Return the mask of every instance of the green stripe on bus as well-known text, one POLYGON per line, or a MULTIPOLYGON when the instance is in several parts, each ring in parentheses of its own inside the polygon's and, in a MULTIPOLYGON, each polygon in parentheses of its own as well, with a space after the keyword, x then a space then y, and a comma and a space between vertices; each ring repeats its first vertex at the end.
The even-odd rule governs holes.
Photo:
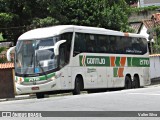
MULTIPOLYGON (((110 65, 110 57, 108 56, 87 56, 83 55, 85 56, 80 55, 79 58, 79 65, 82 66, 91 66, 95 67, 93 66, 97 67, 95 66, 104 67, 109 67, 110 65)), ((124 64, 125 66, 132 67, 150 67, 150 65, 149 58, 137 57, 127 57, 127 61, 126 59, 127 64, 126 65, 124 64)), ((115 66, 120 67, 121 65, 120 60, 121 62, 121 58, 124 56, 120 57, 116 57, 115 62, 114 60, 115 66)))
POLYGON ((31 79, 37 79, 37 81, 41 81, 46 80, 46 77, 48 79, 54 77, 55 75, 55 73, 50 73, 50 74, 37 77, 25 77, 24 80, 26 82, 30 82, 31 79))
POLYGON ((127 59, 128 67, 131 67, 132 65, 132 57, 128 57, 127 59))
POLYGON ((150 63, 149 58, 143 58, 133 57, 129 57, 127 58, 128 66, 129 67, 150 67, 150 63))

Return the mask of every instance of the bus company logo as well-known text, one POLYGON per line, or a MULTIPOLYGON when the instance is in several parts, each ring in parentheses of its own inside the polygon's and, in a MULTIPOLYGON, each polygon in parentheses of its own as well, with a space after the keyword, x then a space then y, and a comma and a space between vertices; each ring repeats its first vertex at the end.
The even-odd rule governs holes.
POLYGON ((105 57, 95 56, 88 56, 82 55, 84 56, 80 56, 80 66, 105 66, 106 65, 106 61, 105 57))
POLYGON ((103 58, 87 58, 87 64, 101 64, 99 65, 104 64, 105 66, 105 59, 103 58))

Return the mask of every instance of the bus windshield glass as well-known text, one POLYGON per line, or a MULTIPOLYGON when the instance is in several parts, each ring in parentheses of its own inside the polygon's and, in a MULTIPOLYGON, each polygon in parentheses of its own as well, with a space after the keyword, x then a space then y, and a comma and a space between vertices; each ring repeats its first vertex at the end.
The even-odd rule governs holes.
POLYGON ((57 58, 54 54, 54 47, 55 43, 59 41, 59 37, 57 36, 55 37, 48 38, 37 40, 22 40, 18 41, 16 48, 15 59, 15 72, 19 74, 30 74, 41 73, 49 71, 57 68, 57 58))

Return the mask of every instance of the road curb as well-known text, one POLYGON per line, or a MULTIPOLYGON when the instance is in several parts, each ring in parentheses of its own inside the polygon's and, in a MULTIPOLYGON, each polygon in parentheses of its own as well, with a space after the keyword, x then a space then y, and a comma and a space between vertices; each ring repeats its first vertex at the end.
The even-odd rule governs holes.
POLYGON ((30 99, 37 98, 33 95, 16 95, 15 98, 8 98, 0 99, 0 102, 9 101, 19 100, 30 99))
POLYGON ((153 85, 160 84, 160 77, 156 78, 152 78, 151 81, 151 85, 153 85))

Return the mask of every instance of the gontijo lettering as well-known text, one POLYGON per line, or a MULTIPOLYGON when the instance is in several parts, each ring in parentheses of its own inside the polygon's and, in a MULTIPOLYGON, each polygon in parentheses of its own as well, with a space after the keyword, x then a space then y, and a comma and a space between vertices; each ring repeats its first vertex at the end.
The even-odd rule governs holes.
POLYGON ((87 58, 87 64, 105 64, 105 59, 103 58, 87 58))

